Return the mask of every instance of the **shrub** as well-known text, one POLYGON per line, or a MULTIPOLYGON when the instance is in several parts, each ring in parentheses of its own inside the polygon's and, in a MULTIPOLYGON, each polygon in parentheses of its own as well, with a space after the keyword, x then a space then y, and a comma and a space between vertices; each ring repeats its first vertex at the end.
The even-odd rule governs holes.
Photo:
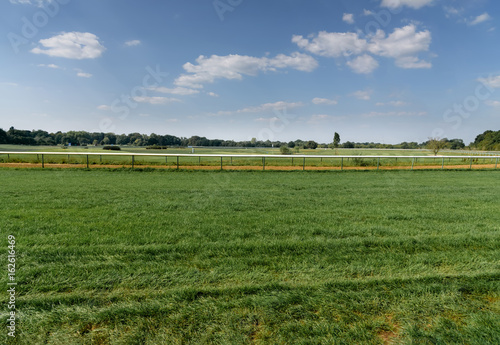
POLYGON ((151 145, 149 146, 147 146, 146 149, 160 149, 158 150, 165 149, 165 151, 168 147, 167 146, 151 145))
POLYGON ((284 145, 280 147, 280 153, 285 155, 287 154, 291 154, 291 151, 288 146, 284 145))
POLYGON ((108 146, 104 146, 103 149, 104 150, 113 150, 118 151, 122 149, 118 146, 106 145, 108 146))

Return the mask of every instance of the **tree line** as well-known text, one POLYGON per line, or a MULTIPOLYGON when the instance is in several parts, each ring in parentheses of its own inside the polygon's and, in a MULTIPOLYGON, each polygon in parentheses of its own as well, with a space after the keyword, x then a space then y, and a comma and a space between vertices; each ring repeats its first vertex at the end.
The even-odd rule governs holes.
POLYGON ((472 144, 475 148, 480 150, 495 151, 500 151, 500 131, 494 131, 488 130, 483 133, 477 136, 472 144))
MULTIPOLYGON (((369 142, 362 142, 358 143, 349 141, 341 143, 340 135, 335 132, 332 143, 318 143, 312 140, 299 140, 285 142, 268 140, 264 141, 253 138, 247 141, 240 141, 216 139, 209 139, 205 137, 193 136, 189 138, 170 135, 161 135, 153 133, 149 135, 138 133, 122 134, 80 131, 57 132, 51 133, 41 130, 22 130, 12 127, 6 131, 0 128, 0 144, 33 145, 43 145, 54 146, 58 145, 69 146, 112 145, 185 147, 190 146, 225 147, 281 147, 313 149, 320 148, 378 148, 413 149, 428 148, 432 139, 421 143, 413 142, 403 142, 399 144, 385 144, 369 142)), ((487 131, 476 137, 476 140, 468 147, 484 150, 500 150, 500 132, 487 131)), ((446 139, 440 139, 442 148, 453 149, 462 149, 466 147, 462 139, 446 139)))

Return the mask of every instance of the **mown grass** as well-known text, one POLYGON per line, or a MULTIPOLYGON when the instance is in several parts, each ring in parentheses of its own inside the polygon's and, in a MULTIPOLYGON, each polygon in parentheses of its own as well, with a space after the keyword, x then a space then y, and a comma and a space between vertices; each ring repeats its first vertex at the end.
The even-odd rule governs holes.
MULTIPOLYGON (((26 170, 0 169, 1 192, 0 209, 4 250, 0 250, 0 260, 6 264, 8 234, 17 236, 18 322, 16 344, 375 344, 392 343, 415 344, 500 344, 500 198, 499 171, 442 171, 344 172, 191 172, 111 170, 26 170)), ((0 343, 13 343, 5 329, 0 334, 0 343)), ((8 274, 5 269, 0 279, 5 288, 8 274)), ((5 318, 6 303, 2 303, 2 322, 5 318)), ((1 300, 7 301, 6 289, 2 289, 1 300)))
MULTIPOLYGON (((355 167, 398 167, 404 169, 432 166, 430 167, 443 168, 459 166, 468 169, 471 165, 476 166, 486 165, 497 169, 500 161, 495 157, 464 158, 460 156, 443 158, 439 157, 405 158, 377 158, 357 157, 353 156, 344 158, 339 158, 332 154, 331 157, 318 158, 314 157, 304 159, 290 155, 284 155, 278 158, 263 157, 239 157, 242 153, 232 152, 206 151, 211 154, 231 154, 235 156, 222 158, 222 165, 227 169, 234 167, 279 167, 324 167, 328 168, 355 167)), ((135 156, 132 162, 132 156, 122 156, 114 155, 110 152, 105 152, 101 155, 88 155, 88 163, 93 166, 118 165, 125 167, 136 166, 154 166, 177 167, 177 163, 181 167, 203 166, 220 167, 221 163, 221 157, 200 157, 195 154, 191 156, 174 157, 148 156, 135 156)), ((0 154, 0 163, 11 163, 54 164, 87 165, 87 155, 72 155, 68 151, 69 155, 33 154, 0 154)), ((318 154, 325 154, 319 150, 312 153, 308 151, 307 155, 318 154)), ((158 150, 148 150, 147 153, 166 153, 158 150)), ((171 150, 168 154, 188 154, 171 150)), ((144 153, 145 149, 141 151, 132 151, 127 153, 144 153)), ((83 149, 71 152, 79 152, 83 149)), ((268 154, 261 152, 256 154, 268 154)))

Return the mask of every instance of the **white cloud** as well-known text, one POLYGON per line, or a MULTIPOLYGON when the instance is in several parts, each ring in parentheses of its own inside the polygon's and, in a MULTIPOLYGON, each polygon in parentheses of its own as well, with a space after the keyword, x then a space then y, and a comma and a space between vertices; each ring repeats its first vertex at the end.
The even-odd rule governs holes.
POLYGON ((158 87, 151 87, 153 88, 148 88, 148 90, 167 94, 184 95, 190 95, 199 93, 199 91, 194 89, 179 87, 174 88, 158 87))
POLYGON ((312 101, 313 104, 320 105, 334 105, 338 104, 338 101, 334 100, 327 99, 323 98, 314 98, 312 101))
POLYGON ((312 35, 307 38, 297 35, 292 36, 292 42, 296 43, 299 47, 311 53, 322 56, 337 58, 343 56, 345 57, 354 55, 358 57, 347 63, 350 68, 357 73, 370 73, 378 67, 378 63, 373 57, 366 54, 369 53, 375 55, 394 59, 396 66, 403 68, 428 68, 432 67, 431 63, 420 59, 418 55, 429 50, 431 39, 431 33, 427 30, 418 32, 416 25, 413 23, 397 29, 387 36, 383 30, 378 30, 376 34, 367 36, 367 39, 360 37, 361 33, 331 33, 323 31, 319 32, 316 36, 312 35))
POLYGON ((354 22, 354 16, 353 14, 345 13, 344 12, 342 20, 347 23, 352 24, 354 24, 355 20, 354 22))
POLYGON ((313 125, 322 123, 326 120, 327 120, 332 117, 329 115, 322 114, 318 114, 316 115, 311 115, 310 119, 306 122, 309 124, 313 124, 313 125))
POLYGON ((420 60, 419 58, 409 56, 411 57, 402 57, 396 60, 396 65, 399 67, 406 69, 412 69, 431 68, 432 66, 431 62, 420 60))
POLYGON ((445 14, 445 15, 448 19, 449 18, 453 16, 460 16, 463 11, 463 9, 461 9, 449 6, 445 6, 443 7, 445 14))
POLYGON ((74 32, 67 32, 47 39, 43 39, 38 42, 43 46, 43 48, 37 47, 31 50, 32 53, 39 54, 43 54, 55 57, 60 57, 72 59, 92 59, 100 57, 106 49, 99 41, 99 38, 95 35, 90 33, 74 32))
POLYGON ((296 70, 309 72, 315 69, 318 65, 317 61, 309 55, 303 54, 296 52, 289 56, 281 54, 273 58, 264 57, 260 58, 251 56, 233 55, 222 56, 212 55, 211 57, 199 56, 196 60, 196 64, 186 63, 183 67, 188 74, 182 74, 174 82, 177 86, 193 88, 202 88, 205 83, 213 83, 216 79, 241 80, 245 76, 255 76, 260 72, 275 71, 279 69, 291 68, 296 70))
POLYGON ((432 65, 428 62, 420 60, 417 56, 420 52, 428 51, 431 41, 431 34, 428 30, 417 32, 416 26, 413 23, 404 27, 395 29, 393 33, 385 37, 385 33, 381 30, 372 38, 368 49, 373 54, 386 57, 394 58, 397 66, 403 68, 430 68, 432 65))
POLYGON ((320 114, 316 115, 312 115, 311 117, 311 121, 316 122, 320 120, 324 120, 330 118, 331 116, 329 115, 320 114))
POLYGON ((167 119, 164 121, 171 123, 179 122, 179 119, 175 118, 171 119, 167 119))
POLYGON ((353 96, 361 100, 363 100, 367 101, 371 99, 371 95, 373 94, 373 90, 360 90, 350 94, 353 96))
POLYGON ((480 78, 476 80, 492 88, 500 88, 500 75, 496 76, 490 76, 486 79, 484 78, 480 78))
POLYGON ((435 1, 433 0, 382 0, 381 6, 394 9, 399 8, 403 6, 407 6, 411 8, 417 9, 430 5, 435 1))
POLYGON ((500 107, 500 101, 492 100, 488 100, 484 102, 486 103, 485 104, 492 107, 500 107))
POLYGON ((47 64, 49 65, 43 64, 39 64, 38 67, 44 67, 54 69, 63 69, 63 68, 57 65, 53 64, 47 64))
POLYGON ((131 98, 136 102, 141 103, 147 103, 155 105, 171 103, 176 102, 180 102, 180 100, 175 98, 159 97, 148 97, 144 96, 146 97, 135 97, 131 98))
POLYGON ((236 111, 239 113, 253 113, 262 112, 277 111, 285 109, 291 109, 301 107, 304 105, 302 102, 293 102, 295 103, 290 102, 278 101, 280 102, 262 104, 262 105, 254 107, 249 107, 236 111))
POLYGON ((279 101, 274 103, 266 103, 258 106, 254 106, 241 109, 233 111, 220 111, 216 113, 210 115, 229 115, 247 113, 258 113, 275 112, 279 112, 284 110, 288 110, 304 106, 303 102, 291 102, 279 101))
POLYGON ((208 95, 212 97, 219 97, 219 95, 213 92, 207 92, 208 95))
POLYGON ((253 121, 258 122, 275 122, 281 120, 277 117, 267 118, 261 117, 256 119, 253 121))
POLYGON ((415 117, 426 116, 428 112, 407 112, 403 111, 401 112, 372 112, 364 114, 362 115, 365 117, 371 118, 372 117, 415 117))
POLYGON ((347 62, 347 64, 355 73, 362 74, 369 74, 373 72, 374 70, 378 68, 379 64, 372 56, 365 54, 360 56, 359 56, 352 60, 347 62))
POLYGON ((389 101, 391 102, 384 103, 382 102, 376 103, 376 106, 388 106, 399 107, 407 105, 408 104, 402 101, 389 101))
POLYGON ((292 42, 297 44, 301 48, 311 53, 322 56, 329 57, 336 57, 362 54, 367 48, 367 41, 359 37, 357 33, 341 33, 321 31, 316 37, 311 36, 308 38, 298 35, 294 35, 292 38, 292 42))
POLYGON ((92 74, 83 72, 77 72, 77 76, 80 77, 87 78, 91 78, 92 76, 92 74))
POLYGON ((97 109, 107 111, 111 110, 111 107, 108 105, 99 105, 97 108, 97 109))
POLYGON ((11 82, 0 82, 0 85, 5 86, 14 87, 18 87, 19 85, 19 84, 11 82))
POLYGON ((493 18, 486 12, 474 18, 469 24, 470 25, 476 25, 484 22, 487 21, 491 20, 493 18))
POLYGON ((134 46, 136 46, 141 44, 141 41, 139 40, 130 40, 132 41, 127 41, 126 40, 125 45, 129 47, 134 46))
POLYGON ((16 4, 23 4, 35 5, 39 7, 43 6, 45 3, 49 3, 55 0, 10 0, 11 3, 16 4))
POLYGON ((320 125, 324 123, 327 119, 330 122, 334 121, 337 122, 347 119, 346 118, 345 116, 337 116, 322 114, 314 114, 316 115, 311 115, 310 119, 306 122, 309 124, 316 125, 320 125))

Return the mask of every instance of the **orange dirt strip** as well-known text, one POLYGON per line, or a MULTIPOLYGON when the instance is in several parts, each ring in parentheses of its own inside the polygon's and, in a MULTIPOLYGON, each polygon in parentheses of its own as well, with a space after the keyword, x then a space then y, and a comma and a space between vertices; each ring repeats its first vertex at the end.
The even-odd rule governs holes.
MULTIPOLYGON (((42 164, 28 163, 0 163, 0 167, 19 168, 42 168, 42 164)), ((45 168, 86 168, 86 164, 45 164, 45 168)), ((303 170, 303 166, 266 166, 264 170, 278 170, 283 171, 298 170, 303 170)), ((263 166, 223 166, 223 170, 263 170, 263 166)), ((179 169, 188 170, 220 170, 220 166, 180 166, 179 169)), ((132 168, 132 165, 94 165, 96 164, 88 166, 91 168, 109 168, 113 169, 126 168, 132 168)), ((150 165, 135 165, 136 168, 176 169, 176 166, 150 165)), ((380 166, 378 170, 411 170, 411 166, 380 166)), ((304 170, 341 170, 341 167, 316 167, 306 166, 304 170)), ((495 164, 483 164, 481 165, 472 165, 472 169, 495 169, 495 164)), ((434 165, 432 166, 414 166, 414 170, 430 169, 439 170, 443 168, 439 165, 434 165)), ((469 164, 463 165, 445 165, 443 169, 469 169, 469 164)), ((377 170, 377 167, 344 167, 343 170, 377 170)))

